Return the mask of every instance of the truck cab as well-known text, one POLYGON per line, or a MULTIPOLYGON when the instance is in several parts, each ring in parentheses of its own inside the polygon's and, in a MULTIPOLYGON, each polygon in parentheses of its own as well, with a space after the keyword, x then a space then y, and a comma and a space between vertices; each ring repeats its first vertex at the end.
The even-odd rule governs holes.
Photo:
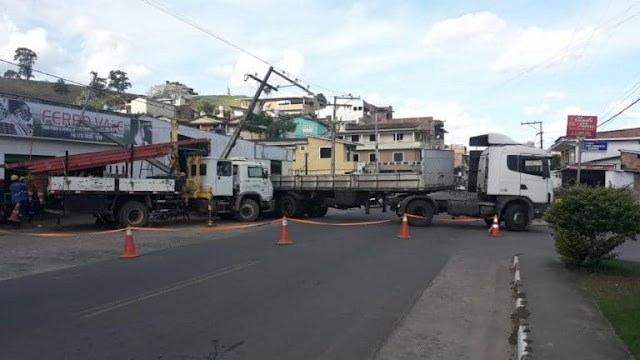
POLYGON ((242 221, 254 221, 260 213, 273 207, 273 187, 269 177, 268 169, 263 164, 240 158, 234 158, 226 160, 207 157, 203 159, 204 169, 204 174, 199 174, 203 177, 202 186, 202 191, 208 191, 212 193, 215 212, 219 214, 232 214, 242 221))
POLYGON ((477 189, 479 200, 496 202, 496 210, 504 218, 507 223, 522 223, 517 219, 506 219, 505 217, 521 215, 506 212, 510 204, 518 204, 524 209, 529 221, 535 217, 539 217, 546 208, 553 200, 553 181, 550 170, 550 154, 545 150, 520 144, 505 136, 497 134, 489 134, 471 138, 470 146, 487 146, 480 155, 477 170, 477 189))

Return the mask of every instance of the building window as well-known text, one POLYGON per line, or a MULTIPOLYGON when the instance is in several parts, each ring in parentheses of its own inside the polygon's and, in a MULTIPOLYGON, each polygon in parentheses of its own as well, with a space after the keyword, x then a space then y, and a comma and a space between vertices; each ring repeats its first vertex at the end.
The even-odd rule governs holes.
POLYGON ((375 134, 371 134, 373 135, 369 135, 369 140, 370 142, 374 142, 376 141, 376 137, 375 134))
POLYGON ((404 134, 402 133, 395 133, 394 136, 394 141, 402 141, 404 137, 404 134))
POLYGON ((300 150, 302 151, 306 151, 306 146, 304 145, 300 145, 300 150))
POLYGON ((355 153, 357 154, 353 154, 353 160, 354 162, 358 162, 360 161, 359 154, 355 153))
POLYGON ((320 158, 322 159, 326 159, 331 158, 331 148, 329 147, 321 147, 320 150, 320 158))
POLYGON ((376 162, 375 153, 370 153, 369 156, 369 162, 376 162))
POLYGON ((352 142, 359 142, 360 140, 360 135, 352 135, 351 140, 352 138, 352 142))
POLYGON ((344 140, 344 136, 342 135, 340 135, 336 137, 337 139, 344 140))
POLYGON ((398 153, 393 153, 393 161, 396 162, 403 162, 404 160, 404 153, 402 152, 398 153))

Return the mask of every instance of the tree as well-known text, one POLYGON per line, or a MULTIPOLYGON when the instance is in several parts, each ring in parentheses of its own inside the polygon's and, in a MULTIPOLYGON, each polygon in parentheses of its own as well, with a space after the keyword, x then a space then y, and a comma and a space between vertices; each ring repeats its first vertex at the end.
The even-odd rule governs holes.
POLYGON ((561 165, 560 160, 561 162, 560 155, 558 154, 553 154, 550 163, 550 169, 552 170, 556 170, 560 169, 561 165))
POLYGON ((563 189, 558 200, 551 205, 545 212, 544 218, 549 224, 553 232, 556 250, 566 263, 574 265, 594 265, 602 260, 616 257, 615 249, 628 240, 635 240, 636 235, 640 234, 640 204, 634 198, 630 191, 623 188, 601 187, 591 187, 584 185, 579 185, 563 189))
POLYGON ((33 74, 32 68, 35 63, 37 59, 37 54, 33 51, 27 48, 22 47, 15 50, 14 60, 18 61, 19 67, 18 74, 23 78, 29 80, 34 77, 33 74))
POLYGON ((110 70, 108 78, 108 89, 115 91, 119 93, 123 93, 132 86, 131 82, 129 80, 127 73, 123 71, 119 70, 110 70))
POLYGON ((168 98, 175 100, 181 97, 190 98, 199 94, 192 89, 187 86, 179 82, 173 82, 167 81, 163 84, 155 85, 151 87, 147 94, 151 99, 168 98))
POLYGON ((4 78, 11 78, 20 79, 20 77, 19 73, 13 70, 6 70, 3 75, 4 78))
POLYGON ((273 121, 271 125, 268 126, 266 131, 268 139, 279 139, 283 137, 287 132, 295 131, 296 127, 296 123, 289 119, 284 119, 286 120, 273 121))
POLYGON ((316 98, 320 106, 326 106, 328 102, 327 101, 326 97, 321 93, 320 93, 316 95, 316 98))
MULTIPOLYGON (((115 93, 108 90, 107 79, 105 78, 97 77, 93 84, 91 95, 87 104, 90 107, 99 109, 114 108, 122 105, 127 101, 123 93, 115 93)), ((87 92, 86 88, 81 93, 74 102, 78 105, 84 104, 87 92)))
POLYGON ((216 108, 214 104, 210 101, 206 99, 197 99, 192 102, 191 103, 191 108, 194 109, 199 115, 202 111, 203 112, 207 114, 212 114, 215 112, 216 108))
POLYGON ((56 93, 60 95, 65 95, 69 93, 70 91, 68 84, 67 85, 63 79, 59 79, 56 83, 53 84, 53 88, 56 93))

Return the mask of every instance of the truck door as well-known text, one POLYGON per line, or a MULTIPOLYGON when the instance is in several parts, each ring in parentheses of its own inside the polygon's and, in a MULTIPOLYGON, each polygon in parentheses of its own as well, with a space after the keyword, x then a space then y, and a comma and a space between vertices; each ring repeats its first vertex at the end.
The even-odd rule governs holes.
POLYGON ((532 155, 521 155, 519 158, 520 186, 520 195, 528 197, 533 203, 547 203, 549 200, 549 183, 550 181, 549 158, 532 155))
POLYGON ((216 166, 216 172, 214 177, 213 192, 213 196, 233 196, 233 186, 232 165, 231 161, 222 160, 218 160, 216 166))

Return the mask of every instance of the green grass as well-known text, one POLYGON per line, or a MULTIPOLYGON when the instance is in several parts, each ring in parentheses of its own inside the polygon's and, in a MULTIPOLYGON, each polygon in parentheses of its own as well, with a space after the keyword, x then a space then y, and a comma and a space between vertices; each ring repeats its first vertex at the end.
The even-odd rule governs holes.
POLYGON ((215 106, 224 106, 227 108, 232 106, 235 107, 242 107, 243 101, 248 101, 246 96, 226 95, 204 95, 200 96, 195 96, 192 100, 205 100, 215 106))
POLYGON ((72 104, 81 93, 84 88, 70 84, 69 85, 69 93, 63 95, 56 93, 53 89, 54 82, 31 80, 0 78, 0 92, 12 94, 63 103, 72 104))
POLYGON ((605 316, 609 319, 618 335, 628 347, 635 358, 640 360, 640 262, 636 262, 617 260, 603 261, 597 266, 589 268, 573 269, 580 279, 580 283, 584 290, 594 299, 605 316))

